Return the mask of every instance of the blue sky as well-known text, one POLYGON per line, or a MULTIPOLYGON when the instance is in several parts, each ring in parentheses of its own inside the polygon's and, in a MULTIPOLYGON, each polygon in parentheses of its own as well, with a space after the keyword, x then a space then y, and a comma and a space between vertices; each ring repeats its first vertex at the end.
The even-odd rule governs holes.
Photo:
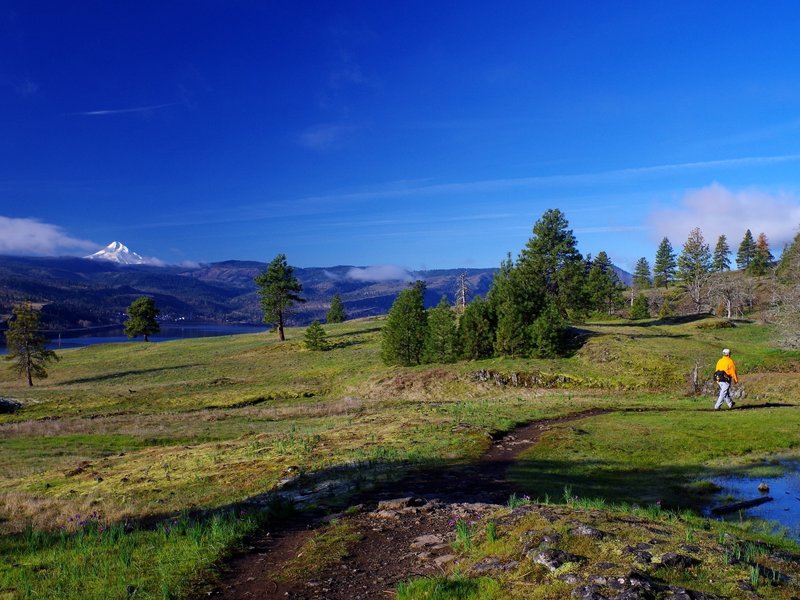
POLYGON ((700 227, 711 246, 723 232, 735 249, 747 228, 766 233, 776 254, 800 227, 800 6, 795 2, 396 2, 37 2, 7 0, 0 4, 0 254, 85 255, 117 239, 138 253, 172 263, 242 259, 268 261, 282 251, 295 266, 395 265, 410 269, 497 266, 509 251, 515 256, 530 236, 532 224, 549 208, 559 207, 566 215, 584 253, 607 252, 615 263, 630 270, 641 255, 651 261, 659 241, 666 235, 679 251, 691 228, 700 227))

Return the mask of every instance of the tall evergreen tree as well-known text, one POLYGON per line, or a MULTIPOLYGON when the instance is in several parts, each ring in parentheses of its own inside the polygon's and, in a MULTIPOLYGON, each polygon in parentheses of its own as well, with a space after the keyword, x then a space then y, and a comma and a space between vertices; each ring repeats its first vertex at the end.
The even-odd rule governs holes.
POLYGON ((676 257, 671 244, 667 237, 664 237, 659 246, 656 253, 653 270, 654 278, 654 285, 657 287, 668 287, 675 277, 677 264, 676 257))
POLYGON ((264 315, 263 319, 266 324, 271 324, 278 333, 281 341, 285 341, 284 326, 294 304, 307 301, 299 295, 302 291, 302 286, 294 274, 294 268, 288 265, 285 254, 278 254, 269 264, 266 269, 255 278, 264 315))
POLYGON ((159 332, 160 326, 157 320, 160 310, 156 306, 153 298, 142 296, 133 301, 127 310, 128 317, 124 327, 125 334, 131 339, 143 334, 145 343, 149 341, 149 336, 159 332))
POLYGON ((476 360, 491 357, 493 353, 494 328, 493 317, 490 304, 477 295, 466 307, 458 325, 458 339, 462 358, 469 360, 476 360))
POLYGON ((800 233, 797 233, 792 242, 784 248, 777 266, 777 275, 780 282, 787 285, 796 285, 800 284, 800 233))
POLYGON ((331 301, 330 307, 326 315, 326 323, 343 323, 347 318, 342 300, 340 294, 336 292, 331 301))
POLYGON ((630 314, 630 318, 634 320, 644 319, 649 318, 649 303, 647 297, 643 294, 638 294, 631 305, 630 314))
POLYGON ((776 270, 778 280, 781 284, 779 301, 775 309, 775 319, 778 325, 782 344, 789 347, 796 348, 800 347, 800 234, 797 234, 791 243, 784 248, 776 270))
POLYGON ((750 229, 747 229, 741 242, 737 253, 736 260, 737 267, 742 270, 747 270, 754 259, 756 254, 756 244, 754 240, 750 229))
POLYGON ((696 312, 701 312, 703 295, 711 269, 711 252, 699 228, 694 228, 690 233, 678 259, 678 277, 686 288, 696 308, 696 312))
POLYGON ((304 343, 306 348, 310 350, 317 351, 327 350, 328 346, 327 336, 323 328, 318 320, 314 320, 306 329, 304 336, 304 343))
POLYGON ((594 310, 610 314, 622 304, 622 292, 623 288, 606 252, 601 251, 594 260, 586 280, 585 289, 585 294, 591 306, 594 310))
POLYGON ((651 272, 649 263, 645 257, 641 257, 636 263, 633 275, 633 285, 636 290, 650 289, 651 285, 651 272))
POLYGON ((515 357, 528 355, 530 346, 527 328, 530 323, 526 323, 525 312, 526 300, 519 270, 515 268, 510 253, 506 260, 502 262, 499 271, 495 274, 491 288, 487 296, 487 301, 492 312, 496 318, 497 325, 495 334, 494 347, 498 354, 515 357))
POLYGON ((582 257, 577 248, 577 242, 572 230, 568 229, 568 222, 564 214, 558 209, 548 209, 534 225, 533 234, 521 252, 517 265, 520 270, 528 303, 533 305, 524 307, 525 314, 535 319, 547 303, 552 303, 565 318, 573 310, 581 310, 585 308, 586 303, 582 292, 585 278, 585 270, 582 257))
POLYGON ((719 236, 717 243, 714 250, 712 262, 712 270, 715 272, 730 271, 730 260, 729 258, 730 250, 725 234, 719 236))
POLYGON ((771 252, 766 234, 762 232, 757 237, 755 254, 748 269, 749 273, 755 276, 760 276, 766 274, 769 269, 774 265, 774 257, 771 252))
POLYGON ((387 319, 382 331, 381 357, 386 364, 395 364, 406 366, 421 364, 423 360, 423 355, 428 326, 424 302, 425 283, 418 280, 413 286, 400 292, 394 302, 388 314, 387 319))
POLYGON ((456 359, 456 343, 457 327, 455 314, 446 297, 442 296, 438 305, 434 308, 428 310, 427 318, 428 326, 425 340, 424 357, 424 362, 441 363, 449 363, 456 359))
POLYGON ((563 353, 566 340, 567 325, 555 303, 550 303, 537 318, 531 327, 531 337, 534 349, 533 354, 540 358, 553 358, 563 353))
POLYGON ((5 359, 16 363, 11 367, 26 378, 29 386, 33 386, 33 378, 47 378, 46 364, 60 359, 53 351, 46 349, 46 338, 39 330, 40 316, 39 312, 33 309, 30 302, 14 306, 12 318, 8 323, 8 329, 5 334, 8 353, 5 359))

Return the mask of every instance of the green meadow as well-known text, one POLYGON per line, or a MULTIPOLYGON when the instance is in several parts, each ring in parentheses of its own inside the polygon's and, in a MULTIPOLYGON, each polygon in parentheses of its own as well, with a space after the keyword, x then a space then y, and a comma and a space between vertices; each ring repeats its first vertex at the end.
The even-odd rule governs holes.
MULTIPOLYGON (((779 459, 800 459, 800 353, 776 348, 770 326, 739 321, 734 328, 712 318, 630 323, 622 320, 582 325, 573 355, 555 360, 501 359, 407 368, 387 367, 380 360, 380 318, 325 326, 331 348, 318 353, 304 349, 301 329, 289 329, 285 343, 268 334, 94 346, 60 352, 60 361, 49 366, 49 377, 30 388, 8 368, 0 369, 0 394, 23 402, 22 411, 0 415, 0 599, 48 598, 178 598, 191 594, 195 585, 214 579, 214 566, 266 521, 284 518, 286 508, 270 494, 309 478, 323 478, 332 469, 367 486, 374 477, 395 477, 416 466, 471 461, 489 447, 492 436, 521 424, 599 408, 602 414, 553 427, 510 471, 514 481, 533 498, 570 505, 563 491, 611 505, 660 503, 667 510, 696 512, 708 503, 708 479, 727 472, 776 470, 779 459), (746 393, 734 411, 713 412, 710 379, 722 346, 732 348, 746 393), (496 384, 495 379, 529 385, 496 384)), ((470 598, 488 594, 496 584, 483 579, 435 585, 477 590, 470 598)), ((320 504, 347 506, 347 494, 319 500, 320 504)))

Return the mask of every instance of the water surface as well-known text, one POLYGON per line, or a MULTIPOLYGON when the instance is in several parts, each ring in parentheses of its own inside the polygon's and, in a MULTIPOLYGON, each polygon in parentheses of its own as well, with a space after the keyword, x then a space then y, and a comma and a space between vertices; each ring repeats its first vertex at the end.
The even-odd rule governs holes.
MULTIPOLYGON (((787 462, 782 464, 786 471, 781 476, 756 478, 752 477, 737 477, 731 476, 714 479, 714 483, 722 487, 721 496, 732 496, 735 502, 754 499, 764 496, 770 496, 774 500, 743 511, 743 518, 755 518, 776 523, 775 530, 785 530, 787 536, 800 542, 800 462, 787 462), (763 481, 769 488, 769 492, 759 492, 758 487, 763 481)), ((726 520, 738 521, 740 517, 738 512, 721 517, 726 520)))
MULTIPOLYGON (((189 338, 208 337, 249 333, 259 333, 268 331, 266 326, 234 324, 210 324, 160 323, 160 333, 149 336, 150 341, 155 342, 189 338)), ((49 332, 45 334, 49 339, 48 348, 55 350, 81 347, 98 344, 128 342, 133 340, 124 335, 123 326, 118 327, 68 330, 60 332, 49 332)), ((0 355, 7 354, 4 338, 0 338, 0 355)))

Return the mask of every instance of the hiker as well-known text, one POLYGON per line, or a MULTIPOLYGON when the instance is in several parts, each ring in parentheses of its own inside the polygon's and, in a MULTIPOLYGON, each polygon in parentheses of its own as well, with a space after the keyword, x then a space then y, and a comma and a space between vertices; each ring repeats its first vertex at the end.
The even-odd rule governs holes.
POLYGON ((719 386, 719 395, 713 410, 719 410, 724 400, 729 408, 733 408, 735 404, 730 395, 730 387, 731 383, 738 383, 735 363, 730 357, 731 351, 727 348, 722 350, 722 357, 717 361, 715 369, 714 378, 719 386))

